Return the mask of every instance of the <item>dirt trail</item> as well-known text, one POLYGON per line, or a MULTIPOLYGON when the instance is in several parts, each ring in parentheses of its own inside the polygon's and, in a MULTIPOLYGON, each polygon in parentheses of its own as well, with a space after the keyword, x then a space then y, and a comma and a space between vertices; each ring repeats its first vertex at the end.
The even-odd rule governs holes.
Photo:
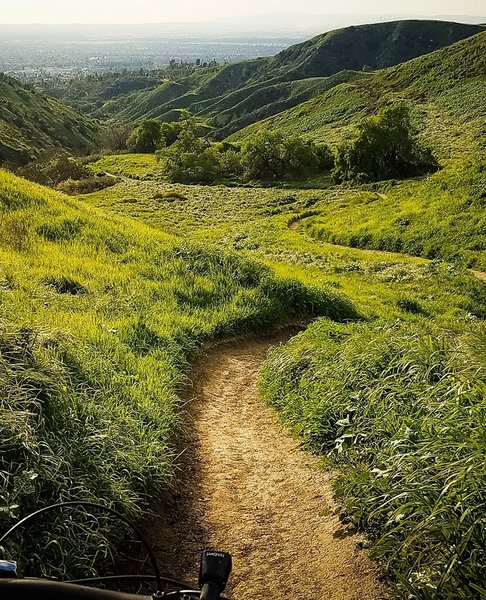
POLYGON ((199 361, 192 374, 193 385, 188 393, 186 450, 183 454, 180 475, 172 498, 157 509, 161 516, 150 523, 149 532, 165 574, 191 582, 197 578, 199 552, 206 547, 232 552, 234 568, 228 593, 233 600, 368 600, 385 597, 384 588, 377 582, 375 570, 355 535, 332 514, 333 506, 329 475, 321 469, 319 459, 306 452, 278 425, 274 411, 257 398, 257 374, 269 348, 291 337, 288 332, 270 337, 232 342, 210 350, 199 361))

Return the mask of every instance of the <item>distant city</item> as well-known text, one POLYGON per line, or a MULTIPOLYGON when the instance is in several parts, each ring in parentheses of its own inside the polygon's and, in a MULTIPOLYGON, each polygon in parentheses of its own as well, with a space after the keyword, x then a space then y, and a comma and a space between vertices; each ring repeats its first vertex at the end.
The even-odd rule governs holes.
POLYGON ((278 34, 274 32, 253 34, 234 31, 224 31, 224 27, 179 26, 161 25, 152 26, 0 26, 0 71, 21 79, 30 79, 38 77, 61 76, 69 77, 81 73, 132 71, 140 69, 153 70, 164 68, 173 61, 180 62, 222 63, 239 61, 260 56, 274 55, 291 45, 309 37, 302 33, 278 34))

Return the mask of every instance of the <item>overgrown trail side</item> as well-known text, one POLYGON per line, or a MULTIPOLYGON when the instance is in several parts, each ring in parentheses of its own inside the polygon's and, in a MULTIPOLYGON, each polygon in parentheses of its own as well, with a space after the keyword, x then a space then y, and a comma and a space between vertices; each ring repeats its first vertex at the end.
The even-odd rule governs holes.
POLYGON ((284 600, 361 600, 383 598, 384 590, 377 582, 375 569, 355 536, 334 516, 330 477, 320 467, 320 460, 306 452, 279 426, 274 411, 258 399, 256 386, 258 371, 270 347, 290 337, 288 333, 265 338, 237 341, 210 350, 200 359, 193 372, 188 406, 187 447, 182 458, 181 472, 173 498, 160 509, 160 518, 150 524, 150 534, 156 545, 163 572, 193 583, 197 575, 200 550, 206 547, 225 550, 233 553, 234 567, 229 593, 234 600, 264 599, 284 600))

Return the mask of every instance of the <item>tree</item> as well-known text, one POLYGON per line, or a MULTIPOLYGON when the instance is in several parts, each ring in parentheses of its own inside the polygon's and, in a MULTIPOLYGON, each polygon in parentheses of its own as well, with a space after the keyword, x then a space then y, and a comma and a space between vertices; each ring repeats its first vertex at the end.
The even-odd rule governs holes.
POLYGON ((404 177, 422 174, 437 169, 438 165, 430 149, 422 146, 418 140, 418 132, 409 105, 403 102, 385 108, 376 116, 365 119, 359 124, 356 137, 350 142, 341 145, 338 149, 334 174, 338 181, 352 180, 362 182, 404 177))
POLYGON ((153 153, 160 148, 163 143, 162 132, 161 128, 162 122, 157 119, 144 119, 133 129, 128 138, 127 142, 127 146, 130 152, 137 153, 153 153))
POLYGON ((281 155, 281 151, 284 139, 282 134, 270 132, 260 132, 252 138, 243 146, 242 153, 242 162, 245 172, 245 176, 249 179, 270 179, 282 177, 285 174, 283 161, 281 155))
POLYGON ((127 147, 127 140, 130 132, 127 126, 116 124, 110 124, 105 128, 104 133, 104 145, 111 150, 118 151, 125 150, 127 147))
POLYGON ((201 137, 198 123, 189 115, 184 113, 179 121, 180 129, 177 140, 169 147, 157 152, 158 159, 164 163, 164 172, 171 181, 190 183, 208 183, 214 181, 221 173, 221 157, 215 148, 205 139, 201 137))

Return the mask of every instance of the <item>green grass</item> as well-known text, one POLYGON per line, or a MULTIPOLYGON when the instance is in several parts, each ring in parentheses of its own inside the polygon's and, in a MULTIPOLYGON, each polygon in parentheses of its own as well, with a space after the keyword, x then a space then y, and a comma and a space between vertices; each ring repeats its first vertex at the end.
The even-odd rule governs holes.
MULTIPOLYGON (((335 144, 351 132, 358 118, 403 95, 418 105, 424 116, 424 132, 447 167, 429 178, 351 188, 323 186, 316 189, 171 185, 162 179, 153 155, 105 156, 91 166, 97 172, 107 171, 123 178, 116 186, 72 199, 0 172, 0 456, 0 526, 5 527, 33 508, 62 499, 100 500, 137 519, 155 493, 167 488, 174 468, 173 446, 181 425, 179 391, 195 353, 205 340, 268 328, 312 314, 326 316, 270 356, 262 371, 260 390, 286 423, 313 450, 325 454, 340 474, 336 488, 344 517, 367 529, 373 540, 372 551, 395 585, 397 597, 451 600, 484 596, 484 497, 485 287, 466 267, 485 268, 483 127, 484 34, 394 68, 349 81, 274 119, 287 132, 295 126, 335 144)), ((100 568, 110 553, 112 534, 119 534, 107 520, 86 515, 79 520, 53 517, 7 547, 11 557, 20 557, 22 571, 75 575, 100 568)), ((203 101, 228 90, 244 76, 254 76, 264 62, 249 61, 246 74, 233 65, 193 76, 203 101)))
MULTIPOLYGON (((467 298, 477 295, 474 279, 465 272, 463 263, 450 267, 400 254, 372 252, 325 243, 313 235, 312 225, 327 215, 331 219, 342 210, 343 217, 356 208, 357 216, 381 200, 374 192, 355 192, 339 188, 325 190, 309 189, 240 188, 236 187, 187 185, 147 181, 134 181, 121 183, 112 188, 83 197, 85 201, 104 210, 135 218, 171 234, 186 237, 219 251, 229 249, 268 265, 283 276, 287 274, 313 285, 341 290, 367 315, 395 317, 404 313, 396 307, 401 295, 417 299, 429 313, 441 318, 453 317, 475 304, 467 298), (289 222, 309 215, 297 231, 289 231, 289 222), (364 203, 367 198, 373 198, 374 202, 364 203), (358 204, 356 198, 365 200, 358 204)), ((481 237, 474 225, 469 232, 471 236, 481 237)), ((481 261, 484 253, 478 252, 481 261)), ((429 195, 434 198, 434 189, 429 195)))
POLYGON ((101 174, 105 173, 139 180, 150 179, 157 179, 162 177, 162 169, 154 154, 121 154, 117 155, 107 155, 93 163, 90 163, 89 167, 93 172, 101 174))
POLYGON ((393 182, 368 186, 374 191, 358 191, 346 194, 342 201, 324 206, 317 215, 306 219, 305 227, 309 234, 317 239, 345 245, 412 254, 434 259, 448 260, 481 270, 486 270, 486 219, 484 209, 486 201, 486 190, 485 161, 468 159, 453 163, 442 171, 424 180, 405 182, 397 185, 393 182))
MULTIPOLYGON (((129 219, 109 216, 78 201, 0 171, 0 365, 0 397, 2 453, 0 457, 0 523, 4 529, 22 515, 49 502, 72 499, 97 500, 138 518, 152 495, 167 485, 173 470, 172 444, 180 421, 178 391, 184 379, 190 358, 205 339, 268 328, 279 322, 301 318, 307 314, 327 314, 338 319, 357 317, 353 305, 335 290, 326 293, 288 278, 276 278, 267 267, 235 255, 187 243, 129 219)), ((92 517, 78 520, 47 518, 9 547, 10 556, 19 559, 23 572, 78 575, 99 566, 111 548, 106 538, 117 531, 117 526, 102 518, 91 531, 92 517)))

